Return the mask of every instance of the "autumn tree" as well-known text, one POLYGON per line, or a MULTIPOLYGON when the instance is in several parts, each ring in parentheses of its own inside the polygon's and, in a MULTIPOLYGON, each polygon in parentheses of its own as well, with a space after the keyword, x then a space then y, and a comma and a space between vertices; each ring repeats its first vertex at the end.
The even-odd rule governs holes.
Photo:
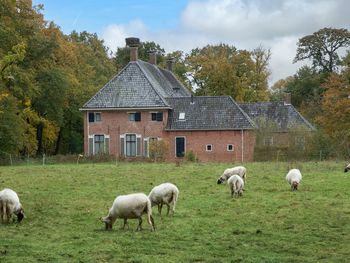
POLYGON ((345 48, 350 46, 350 32, 346 29, 323 28, 316 32, 311 35, 305 36, 298 40, 298 44, 297 53, 294 59, 294 63, 300 61, 307 59, 311 59, 314 68, 318 69, 322 72, 334 72, 340 64, 341 60, 338 53, 340 48, 345 48))
POLYGON ((211 95, 215 96, 222 95, 231 95, 235 100, 242 101, 251 101, 266 100, 268 96, 267 89, 267 78, 269 74, 267 69, 268 61, 271 55, 266 50, 259 48, 252 52, 244 50, 237 50, 235 47, 224 44, 213 46, 209 45, 202 48, 193 49, 187 56, 185 62, 188 69, 188 80, 196 90, 196 95, 211 95))

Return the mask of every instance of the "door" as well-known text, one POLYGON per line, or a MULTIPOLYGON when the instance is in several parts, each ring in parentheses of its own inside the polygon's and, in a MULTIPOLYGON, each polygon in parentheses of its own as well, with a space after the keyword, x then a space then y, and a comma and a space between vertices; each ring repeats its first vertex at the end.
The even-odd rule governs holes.
POLYGON ((176 150, 175 148, 176 153, 176 157, 184 157, 185 153, 185 137, 176 137, 176 150))

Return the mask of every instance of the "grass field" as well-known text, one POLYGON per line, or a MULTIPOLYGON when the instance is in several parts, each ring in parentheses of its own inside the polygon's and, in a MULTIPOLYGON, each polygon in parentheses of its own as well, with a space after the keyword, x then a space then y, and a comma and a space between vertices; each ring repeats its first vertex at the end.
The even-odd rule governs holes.
POLYGON ((216 185, 216 179, 229 164, 184 164, 177 168, 174 164, 135 163, 31 166, 0 167, 0 189, 11 188, 18 193, 25 211, 26 217, 19 226, 13 223, 0 225, 0 262, 350 262, 350 174, 343 173, 343 163, 324 162, 320 163, 301 163, 299 167, 304 177, 298 192, 292 192, 284 178, 289 165, 285 163, 247 163, 248 176, 246 190, 242 198, 231 199, 227 185, 216 185), (135 192, 144 192, 148 194, 152 187, 166 181, 174 183, 178 186, 180 193, 175 217, 159 216, 156 207, 152 208, 157 231, 152 233, 145 219, 143 223, 143 231, 135 232, 138 220, 129 220, 130 230, 122 230, 122 220, 117 220, 112 231, 104 231, 104 225, 97 219, 107 214, 107 210, 117 195, 135 192))

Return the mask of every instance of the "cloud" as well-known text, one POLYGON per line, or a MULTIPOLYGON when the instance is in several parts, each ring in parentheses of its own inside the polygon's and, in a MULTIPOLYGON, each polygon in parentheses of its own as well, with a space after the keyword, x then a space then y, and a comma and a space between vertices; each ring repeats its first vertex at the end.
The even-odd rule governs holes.
POLYGON ((297 69, 305 63, 292 64, 296 51, 298 38, 312 33, 324 27, 345 28, 350 28, 350 21, 348 17, 348 10, 350 10, 350 1, 346 0, 230 0, 208 0, 204 1, 194 0, 189 2, 178 17, 180 26, 175 29, 153 31, 145 25, 143 21, 137 20, 130 21, 126 24, 112 25, 107 26, 102 33, 102 37, 105 41, 106 45, 114 51, 119 47, 125 46, 124 38, 132 36, 138 37, 143 41, 153 41, 160 44, 168 53, 178 49, 188 53, 191 49, 209 44, 225 43, 236 46, 237 48, 251 50, 261 45, 265 48, 270 48, 272 53, 270 67, 272 74, 269 81, 271 85, 279 79, 295 74, 297 69))

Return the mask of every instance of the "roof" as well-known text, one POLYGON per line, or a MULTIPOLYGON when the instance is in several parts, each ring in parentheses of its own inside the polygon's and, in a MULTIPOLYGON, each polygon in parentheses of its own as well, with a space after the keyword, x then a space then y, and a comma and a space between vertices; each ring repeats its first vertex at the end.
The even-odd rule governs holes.
POLYGON ((129 62, 128 65, 115 76, 101 89, 83 106, 82 110, 92 109, 145 108, 169 108, 169 105, 164 97, 177 97, 190 96, 190 92, 178 81, 172 72, 162 69, 157 66, 143 61, 139 60, 129 62))
POLYGON ((286 104, 283 102, 258 102, 256 103, 239 103, 239 106, 255 121, 260 118, 263 118, 274 122, 277 126, 278 131, 286 131, 296 125, 306 128, 308 130, 315 130, 314 126, 307 121, 294 107, 294 106, 290 104, 286 104))
POLYGON ((166 130, 231 130, 254 129, 255 124, 249 117, 238 105, 230 96, 197 96, 192 98, 194 103, 191 103, 191 97, 174 98, 166 98, 167 101, 172 109, 169 114, 166 130), (179 120, 180 113, 185 113, 184 120, 179 120))

